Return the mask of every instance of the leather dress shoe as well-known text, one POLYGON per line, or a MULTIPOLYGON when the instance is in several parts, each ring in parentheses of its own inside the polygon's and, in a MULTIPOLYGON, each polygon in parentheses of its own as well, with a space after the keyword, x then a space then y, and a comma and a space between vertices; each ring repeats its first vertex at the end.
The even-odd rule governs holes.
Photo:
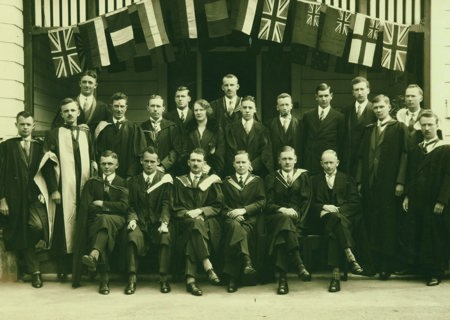
POLYGON ((126 295, 130 295, 135 293, 136 289, 136 282, 128 282, 127 286, 125 287, 124 292, 126 295))
POLYGON ((160 292, 163 293, 168 293, 172 290, 171 289, 170 285, 168 281, 161 281, 160 284, 160 292))
POLYGON ((339 292, 340 290, 340 280, 332 279, 330 282, 328 290, 330 292, 339 292))
POLYGON ((431 277, 427 279, 426 284, 428 286, 435 286, 439 285, 440 281, 437 277, 431 277))
POLYGON ((299 269, 298 273, 298 277, 303 281, 306 282, 311 281, 311 275, 308 271, 304 266, 300 266, 299 269))
POLYGON ((289 289, 288 284, 286 279, 280 277, 277 292, 277 294, 282 295, 287 294, 289 293, 289 289))
POLYGON ((108 295, 110 293, 109 284, 108 282, 101 282, 99 288, 99 293, 103 295, 108 295))
POLYGON ((209 281, 212 285, 220 285, 220 280, 219 278, 213 269, 212 268, 208 270, 207 273, 209 281))
POLYGON ((229 293, 233 293, 237 291, 238 289, 237 285, 235 281, 236 280, 230 280, 228 284, 227 291, 229 293))
POLYGON ((256 271, 254 268, 251 263, 247 263, 245 266, 243 271, 244 275, 253 275, 257 272, 256 271))
POLYGON ((362 267, 358 264, 358 262, 354 260, 350 262, 350 268, 352 273, 356 275, 364 275, 364 271, 362 267))
POLYGON ((84 255, 82 258, 82 263, 87 266, 89 271, 92 272, 96 271, 97 265, 97 261, 93 256, 89 255, 84 255))
POLYGON ((34 273, 36 274, 32 274, 32 279, 31 283, 34 288, 41 288, 43 285, 42 278, 40 273, 34 273))
POLYGON ((198 287, 197 286, 195 282, 191 282, 193 283, 186 284, 186 288, 187 292, 188 292, 195 296, 202 296, 203 293, 201 289, 198 287))
POLYGON ((389 279, 391 274, 387 272, 383 271, 379 273, 379 279, 382 280, 387 280, 389 279))

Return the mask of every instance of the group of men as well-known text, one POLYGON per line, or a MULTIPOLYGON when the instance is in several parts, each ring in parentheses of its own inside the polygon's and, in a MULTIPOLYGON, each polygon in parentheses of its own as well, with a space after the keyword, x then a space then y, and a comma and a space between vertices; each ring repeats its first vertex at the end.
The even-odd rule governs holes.
POLYGON ((72 286, 78 287, 85 270, 99 274, 101 294, 109 294, 109 273, 112 253, 122 247, 128 280, 124 293, 135 293, 139 259, 156 247, 161 293, 170 293, 169 274, 180 271, 173 267, 177 260, 185 269, 186 290, 197 297, 204 293, 197 283, 198 267, 202 268, 211 284, 218 285, 226 280, 228 293, 235 292, 240 284, 254 283, 264 257, 269 257, 278 275, 278 294, 288 294, 287 272, 293 268, 303 281, 312 280, 298 249, 307 234, 323 234, 327 240, 327 261, 332 270, 329 292, 340 291, 341 268, 363 275, 378 274, 384 281, 394 272, 406 268, 423 273, 428 285, 438 285, 448 257, 448 201, 450 197, 450 147, 438 138, 438 119, 431 111, 419 108, 424 94, 418 85, 409 85, 405 93, 407 108, 399 111, 395 121, 390 114, 390 102, 388 96, 378 95, 369 103, 370 84, 364 77, 356 77, 352 82, 354 103, 340 112, 330 106, 333 96, 331 87, 323 82, 315 89, 318 107, 306 112, 300 121, 292 115, 292 97, 284 92, 277 97, 278 116, 265 126, 256 119, 256 100, 252 96, 238 97, 239 84, 236 75, 226 75, 222 82, 223 97, 211 102, 214 117, 224 130, 225 150, 223 171, 209 174, 205 151, 199 147, 188 151, 185 146, 186 124, 196 119, 189 107, 190 97, 188 87, 178 87, 175 96, 176 110, 166 113, 163 97, 152 94, 147 105, 149 119, 137 125, 126 118, 128 98, 121 92, 113 94, 110 108, 93 97, 98 81, 95 73, 88 71, 81 76, 79 97, 63 99, 52 128, 43 143, 32 139, 33 117, 27 111, 17 114, 16 123, 19 137, 0 143, 0 212, 3 216, 5 246, 23 256, 34 287, 42 287, 42 281, 37 254, 38 250, 50 250, 58 260, 58 278, 65 279, 72 265, 72 286), (361 258, 361 266, 355 255, 361 258))

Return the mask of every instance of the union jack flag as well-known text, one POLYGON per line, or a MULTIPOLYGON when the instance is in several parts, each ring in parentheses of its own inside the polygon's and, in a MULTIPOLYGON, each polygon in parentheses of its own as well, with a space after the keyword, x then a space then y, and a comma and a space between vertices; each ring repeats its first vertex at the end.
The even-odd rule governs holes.
POLYGON ((258 38, 265 40, 268 40, 280 43, 283 41, 284 33, 286 25, 288 13, 290 2, 290 0, 265 0, 263 10, 260 29, 259 33, 258 38))
POLYGON ((321 5, 313 4, 308 4, 307 20, 307 24, 312 26, 317 27, 319 26, 319 22, 321 5))
POLYGON ((57 78, 69 77, 81 73, 81 69, 80 62, 74 37, 73 27, 69 27, 67 28, 63 28, 52 30, 48 32, 50 43, 52 59, 55 67, 56 73, 57 78))
POLYGON ((336 22, 337 22, 336 29, 335 27, 335 32, 345 35, 348 35, 348 31, 350 27, 350 20, 352 16, 352 14, 353 13, 340 10, 338 12, 339 15, 336 22))
POLYGON ((408 36, 409 26, 385 22, 384 27, 383 46, 382 59, 381 63, 383 67, 388 69, 395 70, 404 71, 407 53, 408 36))

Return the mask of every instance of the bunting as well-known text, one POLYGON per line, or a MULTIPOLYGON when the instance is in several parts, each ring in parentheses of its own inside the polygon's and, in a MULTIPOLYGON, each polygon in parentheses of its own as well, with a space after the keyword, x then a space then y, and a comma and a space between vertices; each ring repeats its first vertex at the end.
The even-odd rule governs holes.
POLYGON ((351 45, 349 57, 349 62, 364 65, 372 68, 374 58, 377 40, 380 27, 380 21, 376 19, 373 19, 362 14, 356 13, 355 23, 351 45))
POLYGON ((160 0, 145 0, 142 2, 136 3, 138 14, 144 35, 147 46, 149 50, 169 43, 164 23, 163 18, 161 7, 160 0))
POLYGON ((265 0, 263 10, 260 29, 258 37, 263 40, 267 40, 280 43, 283 41, 284 34, 286 26, 288 13, 289 10, 290 0, 265 0))
POLYGON ((88 68, 93 69, 101 67, 110 65, 110 61, 109 57, 107 44, 106 40, 104 23, 102 17, 98 17, 88 21, 79 25, 80 37, 82 42, 82 46, 85 51, 86 63, 88 68))
POLYGON ((173 20, 172 20, 176 30, 175 37, 181 39, 196 39, 198 36, 196 15, 195 14, 194 0, 172 0, 172 14, 175 15, 173 20))
POLYGON ((122 9, 111 13, 106 15, 105 17, 108 24, 108 29, 110 34, 116 57, 118 61, 125 61, 134 56, 136 52, 133 30, 130 17, 128 13, 128 9, 126 7, 122 9))
POLYGON ((205 4, 204 4, 207 22, 208 28, 209 37, 214 38, 223 36, 231 34, 231 22, 230 18, 228 14, 228 9, 226 0, 205 0, 205 4))
POLYGON ((317 44, 318 31, 319 27, 321 4, 300 1, 296 1, 293 16, 293 24, 292 43, 307 45, 307 46, 315 48, 317 44))
POLYGON ((63 78, 72 76, 77 74, 81 72, 81 67, 76 45, 74 37, 74 29, 75 28, 71 27, 53 30, 48 32, 48 36, 49 36, 52 59, 55 67, 56 75, 59 78, 63 78))
POLYGON ((344 51, 345 45, 346 40, 350 29, 354 22, 354 14, 348 11, 328 7, 326 13, 324 21, 323 29, 321 35, 319 43, 319 50, 340 57, 342 57, 344 51))
POLYGON ((233 0, 232 7, 232 13, 233 29, 237 30, 246 34, 250 35, 252 30, 258 4, 258 0, 233 0))
POLYGON ((408 31, 409 27, 405 25, 396 24, 388 22, 385 22, 384 27, 383 45, 382 60, 382 67, 392 70, 404 71, 407 53, 408 35, 408 31))

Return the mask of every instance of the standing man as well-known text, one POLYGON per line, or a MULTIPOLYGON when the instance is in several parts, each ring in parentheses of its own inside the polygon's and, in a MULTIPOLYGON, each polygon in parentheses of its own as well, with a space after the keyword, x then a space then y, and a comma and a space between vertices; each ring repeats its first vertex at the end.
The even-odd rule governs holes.
POLYGON ((421 129, 420 125, 418 122, 418 117, 421 111, 423 110, 420 106, 420 104, 423 100, 423 90, 416 84, 409 84, 405 91, 405 98, 406 108, 398 110, 396 115, 397 121, 404 123, 408 128, 410 132, 414 132, 416 130, 420 131, 421 129))
POLYGON ((264 177, 273 171, 272 147, 268 131, 261 123, 254 119, 254 115, 256 112, 256 102, 254 97, 247 96, 242 99, 241 105, 242 119, 231 124, 227 127, 225 132, 226 148, 226 159, 229 166, 225 169, 229 176, 235 172, 231 165, 234 161, 235 154, 240 150, 244 150, 248 153, 251 164, 251 172, 261 177, 264 177))
MULTIPOLYGON (((77 125, 85 124, 89 127, 92 137, 99 122, 108 120, 110 114, 108 106, 104 102, 96 100, 95 96, 95 92, 98 85, 96 72, 92 70, 87 70, 81 74, 79 85, 80 89, 80 94, 74 99, 80 107, 80 113, 77 119, 77 125)), ((56 128, 61 126, 64 124, 64 120, 58 112, 52 123, 52 128, 56 128)))
POLYGON ((114 151, 118 156, 119 166, 117 169, 117 173, 120 177, 127 178, 137 175, 140 171, 140 165, 139 161, 141 153, 145 149, 146 143, 145 137, 140 127, 127 119, 126 115, 128 104, 128 98, 123 92, 118 92, 113 94, 111 98, 112 102, 112 117, 106 121, 102 121, 97 128, 96 133, 96 147, 97 159, 99 160, 102 153, 107 150, 114 151))
POLYGON ((307 171, 303 169, 296 169, 297 157, 294 149, 290 146, 286 146, 281 149, 278 160, 281 168, 266 178, 267 201, 266 222, 270 240, 269 255, 275 263, 276 270, 279 275, 278 294, 289 294, 289 289, 287 279, 287 272, 289 268, 289 260, 293 261, 297 273, 300 279, 304 281, 311 281, 311 276, 305 267, 299 252, 299 238, 305 235, 305 224, 311 201, 311 189, 309 176, 307 171))
POLYGON ((280 150, 285 146, 289 146, 298 152, 302 151, 301 141, 302 140, 301 131, 300 120, 293 116, 291 112, 293 105, 291 96, 286 93, 281 93, 277 98, 277 106, 276 106, 279 116, 273 119, 268 126, 270 134, 270 139, 272 143, 273 159, 273 164, 278 163, 280 150))
POLYGON ((399 197, 403 195, 405 182, 408 145, 408 134, 406 126, 390 117, 389 112, 391 108, 389 98, 384 95, 378 95, 373 100, 373 109, 377 118, 377 122, 368 126, 364 132, 360 148, 357 181, 362 194, 364 215, 371 253, 374 264, 375 272, 379 272, 379 278, 386 281, 394 270, 397 259, 398 232, 399 197))
POLYGON ((221 88, 225 95, 221 98, 218 99, 211 102, 211 107, 213 108, 214 114, 220 125, 224 130, 231 123, 241 119, 242 116, 241 111, 241 97, 237 96, 237 92, 239 88, 238 78, 232 74, 228 74, 223 77, 222 82, 221 88))
POLYGON ((64 121, 64 125, 53 129, 48 133, 44 143, 44 150, 49 151, 55 154, 59 162, 61 173, 58 184, 53 185, 49 185, 49 191, 53 200, 58 204, 54 221, 54 236, 52 244, 52 248, 59 261, 59 267, 58 276, 62 279, 66 279, 67 255, 72 253, 74 244, 73 237, 77 211, 77 206, 79 203, 81 190, 93 171, 97 171, 97 165, 93 158, 93 154, 89 131, 83 126, 78 126, 77 120, 80 114, 79 106, 77 102, 69 97, 61 101, 61 116, 64 121))
POLYGON ((166 113, 165 118, 173 122, 180 127, 184 131, 186 129, 186 125, 193 119, 193 111, 189 108, 189 104, 191 100, 190 91, 186 86, 181 86, 177 88, 175 95, 176 110, 166 113))
MULTIPOLYGON (((76 234, 80 252, 74 252, 74 267, 80 261, 87 266, 90 271, 96 271, 98 262, 102 263, 99 266, 100 280, 99 293, 105 295, 109 294, 109 265, 108 256, 114 250, 117 235, 125 225, 128 206, 128 191, 126 187, 126 181, 122 178, 115 174, 119 164, 117 154, 107 149, 101 156, 100 161, 102 176, 93 178, 88 181, 84 187, 81 199, 76 234), (89 248, 89 254, 81 256, 84 252, 85 247, 89 248)), ((79 274, 74 272, 74 281, 79 281, 79 274)))
POLYGON ((142 155, 141 162, 143 169, 142 173, 132 178, 129 182, 129 209, 127 229, 128 230, 127 251, 127 269, 129 277, 127 285, 125 289, 125 294, 129 295, 134 293, 136 289, 136 277, 138 266, 138 256, 145 256, 151 246, 157 246, 159 250, 158 258, 159 262, 160 288, 160 293, 167 293, 171 291, 167 276, 169 272, 170 260, 171 234, 169 231, 170 217, 170 203, 173 180, 169 174, 165 174, 158 170, 159 161, 158 156, 153 147, 148 147, 142 155))
POLYGON ((332 108, 330 104, 333 97, 332 89, 327 83, 321 83, 316 89, 316 100, 319 107, 309 111, 304 114, 303 123, 303 137, 304 141, 303 156, 303 167, 313 174, 321 172, 320 161, 323 151, 329 149, 335 150, 339 156, 343 151, 344 131, 344 118, 342 114, 332 108))
POLYGON ((321 163, 324 172, 312 177, 311 182, 313 192, 312 211, 312 215, 309 220, 308 224, 310 228, 314 233, 325 234, 328 238, 328 264, 332 269, 332 277, 329 287, 329 292, 336 292, 340 291, 340 271, 339 267, 348 263, 353 273, 358 274, 362 274, 363 270, 358 263, 352 251, 353 241, 351 234, 351 220, 360 213, 361 206, 360 199, 355 181, 352 177, 337 170, 339 163, 336 152, 332 150, 327 150, 322 154, 321 163), (343 262, 341 259, 344 253, 346 258, 343 262))
POLYGON ((367 99, 370 92, 370 84, 366 78, 359 76, 352 79, 352 94, 355 100, 353 104, 343 109, 345 125, 344 132, 344 150, 342 156, 343 159, 341 169, 355 178, 358 159, 358 152, 365 127, 377 120, 373 112, 372 103, 367 99))
POLYGON ((172 201, 172 209, 178 220, 180 233, 178 235, 182 253, 186 260, 186 290, 194 296, 201 296, 204 292, 196 285, 197 268, 197 264, 201 263, 208 276, 210 282, 214 285, 220 284, 220 280, 214 270, 210 258, 218 253, 221 236, 220 224, 217 218, 222 206, 223 196, 220 185, 222 180, 216 175, 207 175, 203 173, 203 166, 205 163, 205 152, 201 149, 197 148, 190 153, 188 163, 190 170, 188 174, 176 178, 174 182, 172 201))
POLYGON ((223 184, 224 206, 222 211, 224 218, 224 272, 229 278, 229 282, 227 291, 231 293, 237 291, 237 283, 242 274, 245 277, 254 276, 256 272, 252 264, 251 255, 256 255, 250 248, 255 249, 256 228, 258 216, 261 214, 266 202, 266 199, 263 180, 259 177, 249 172, 250 164, 250 160, 247 151, 238 151, 234 159, 233 165, 235 169, 235 174, 231 176, 226 177, 223 184))
POLYGON ((143 131, 146 139, 147 145, 154 147, 158 154, 161 163, 158 166, 158 170, 164 172, 173 173, 176 168, 175 164, 182 151, 181 131, 174 122, 162 118, 162 115, 165 109, 164 105, 164 101, 160 95, 152 95, 149 100, 147 109, 150 114, 150 119, 141 124, 141 128, 143 131))
MULTIPOLYGON (((18 132, 18 137, 9 139, 0 144, 0 213, 4 218, 3 239, 7 251, 13 250, 24 258, 27 270, 32 276, 32 287, 39 288, 43 286, 40 270, 40 264, 36 252, 40 249, 47 249, 50 244, 50 227, 52 227, 47 215, 46 199, 49 203, 48 191, 44 182, 44 189, 33 180, 38 171, 43 154, 43 147, 41 143, 31 138, 35 123, 32 115, 25 111, 17 113, 15 124, 18 132)), ((46 178, 55 179, 51 166, 46 166, 47 171, 50 175, 46 178)))
POLYGON ((425 110, 417 117, 420 125, 424 140, 413 148, 409 155, 406 195, 403 204, 408 220, 412 221, 412 236, 409 242, 412 246, 411 251, 417 254, 413 261, 417 264, 419 272, 425 277, 427 286, 434 286, 439 284, 444 270, 448 268, 449 230, 450 212, 449 208, 450 192, 450 145, 439 139, 437 134, 438 126, 438 117, 429 110, 425 110))

